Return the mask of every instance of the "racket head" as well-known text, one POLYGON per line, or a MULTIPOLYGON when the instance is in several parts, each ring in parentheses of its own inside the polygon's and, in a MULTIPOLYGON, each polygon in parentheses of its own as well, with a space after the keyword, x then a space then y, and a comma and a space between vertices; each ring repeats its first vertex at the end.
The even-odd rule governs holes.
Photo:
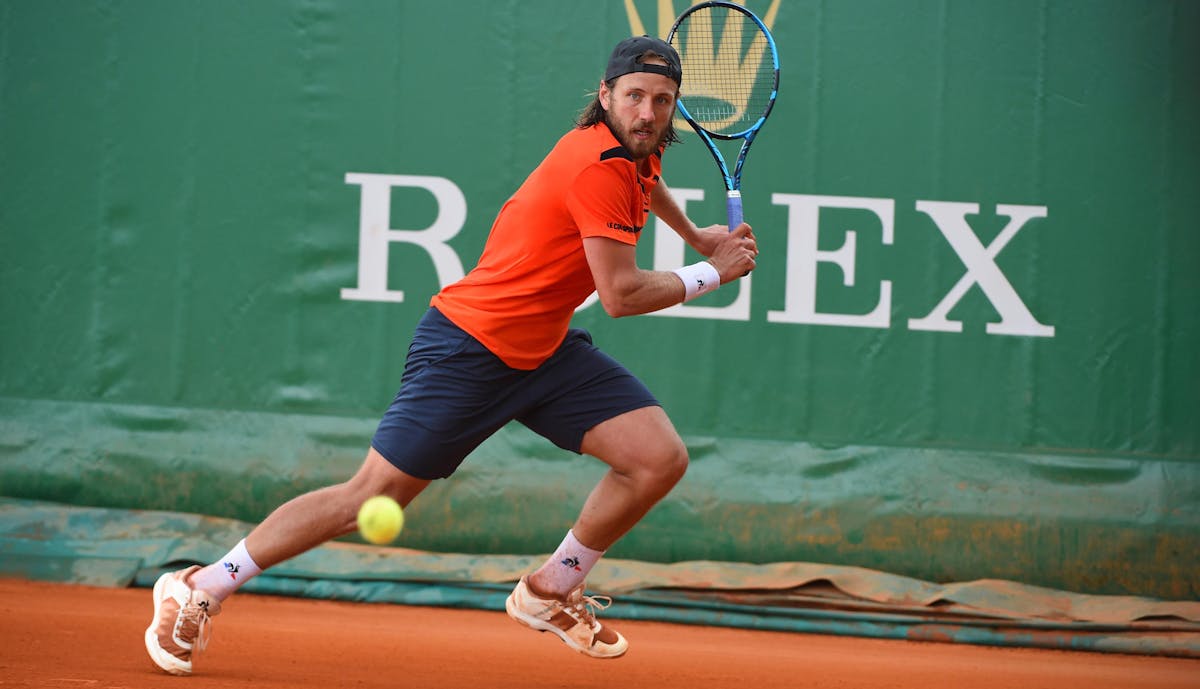
POLYGON ((666 41, 680 53, 683 79, 677 110, 698 133, 718 139, 752 139, 763 124, 774 106, 779 80, 779 61, 774 39, 765 24, 752 12, 737 4, 718 0, 696 4, 677 18, 666 41))

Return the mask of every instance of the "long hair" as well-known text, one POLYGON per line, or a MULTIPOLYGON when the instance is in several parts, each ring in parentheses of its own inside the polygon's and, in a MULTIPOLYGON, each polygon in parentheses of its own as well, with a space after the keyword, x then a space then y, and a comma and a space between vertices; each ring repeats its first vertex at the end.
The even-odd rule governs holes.
MULTIPOLYGON (((577 128, 584 129, 600 123, 608 124, 607 113, 600 100, 599 92, 596 91, 592 100, 579 114, 575 123, 577 128)), ((666 135, 664 139, 664 148, 681 141, 674 126, 674 117, 668 123, 666 135)), ((610 91, 614 89, 618 77, 605 82, 610 91)))

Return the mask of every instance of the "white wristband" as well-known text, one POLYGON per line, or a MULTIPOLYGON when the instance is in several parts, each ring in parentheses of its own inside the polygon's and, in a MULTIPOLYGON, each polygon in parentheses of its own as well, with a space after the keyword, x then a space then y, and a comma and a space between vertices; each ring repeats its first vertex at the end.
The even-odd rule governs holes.
POLYGON ((684 303, 703 294, 716 290, 720 285, 720 275, 716 268, 706 260, 678 268, 673 271, 681 280, 685 288, 684 303))

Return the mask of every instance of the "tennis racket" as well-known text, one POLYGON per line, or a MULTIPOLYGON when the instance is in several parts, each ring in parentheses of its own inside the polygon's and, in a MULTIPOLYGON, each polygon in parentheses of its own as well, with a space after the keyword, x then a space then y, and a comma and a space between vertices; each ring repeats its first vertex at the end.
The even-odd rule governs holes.
POLYGON ((750 147, 771 111, 776 99, 779 74, 779 62, 775 42, 768 29, 756 15, 740 5, 722 1, 709 1, 690 7, 674 23, 667 40, 681 55, 682 89, 676 108, 703 141, 716 161, 727 191, 728 230, 732 231, 743 222, 741 190, 742 169, 750 147), (732 173, 714 140, 742 140, 732 173))

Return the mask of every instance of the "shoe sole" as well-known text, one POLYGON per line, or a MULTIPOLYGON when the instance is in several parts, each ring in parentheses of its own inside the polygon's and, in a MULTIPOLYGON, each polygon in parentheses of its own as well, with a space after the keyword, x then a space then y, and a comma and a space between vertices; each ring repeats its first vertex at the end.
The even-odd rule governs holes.
POLYGON ((585 656, 598 659, 613 659, 621 657, 625 653, 624 649, 618 653, 607 655, 597 654, 581 647, 562 630, 556 626, 548 622, 524 613, 517 608, 512 593, 507 597, 505 605, 506 611, 510 617, 519 623, 535 631, 552 633, 571 649, 585 656))
POLYGON ((191 668, 184 665, 179 659, 167 652, 158 644, 156 628, 161 608, 166 579, 170 574, 163 574, 156 582, 153 590, 154 602, 154 616, 150 625, 147 629, 145 635, 145 644, 151 660, 162 670, 173 675, 182 676, 191 674, 191 668))

